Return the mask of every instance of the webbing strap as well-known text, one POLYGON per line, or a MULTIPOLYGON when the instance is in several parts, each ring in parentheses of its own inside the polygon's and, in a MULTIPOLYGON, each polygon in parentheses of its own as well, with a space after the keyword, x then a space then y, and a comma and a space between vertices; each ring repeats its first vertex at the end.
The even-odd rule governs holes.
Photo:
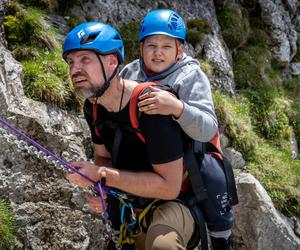
POLYGON ((236 186, 233 170, 233 169, 229 161, 226 157, 223 157, 223 168, 225 175, 227 183, 227 187, 229 195, 230 198, 232 199, 230 203, 231 206, 238 204, 238 198, 236 186))
POLYGON ((195 222, 197 225, 197 229, 199 230, 201 243, 201 250, 208 250, 208 245, 207 234, 206 225, 202 211, 199 209, 197 204, 193 205, 195 206, 190 207, 190 210, 195 220, 195 222))
POLYGON ((122 132, 119 126, 118 125, 115 133, 114 140, 112 148, 112 163, 113 167, 117 168, 116 167, 116 165, 119 151, 120 145, 122 138, 122 132))
MULTIPOLYGON (((97 118, 97 103, 93 103, 92 109, 93 121, 96 122, 97 118)), ((98 137, 100 137, 100 133, 99 129, 95 128, 95 132, 98 137)))
POLYGON ((202 201, 207 198, 207 192, 205 186, 203 182, 203 178, 198 178, 202 176, 198 164, 197 160, 194 153, 190 147, 187 147, 189 148, 185 151, 183 161, 184 159, 184 164, 188 170, 189 174, 190 181, 194 194, 197 194, 189 201, 188 202, 190 206, 192 206, 197 203, 202 201))
POLYGON ((140 95, 144 90, 150 86, 162 86, 158 83, 152 82, 146 82, 142 83, 139 83, 133 90, 132 94, 131 94, 129 111, 130 119, 132 126, 136 131, 137 136, 145 143, 145 141, 144 137, 139 131, 139 120, 138 122, 139 117, 139 113, 137 107, 138 99, 140 95))

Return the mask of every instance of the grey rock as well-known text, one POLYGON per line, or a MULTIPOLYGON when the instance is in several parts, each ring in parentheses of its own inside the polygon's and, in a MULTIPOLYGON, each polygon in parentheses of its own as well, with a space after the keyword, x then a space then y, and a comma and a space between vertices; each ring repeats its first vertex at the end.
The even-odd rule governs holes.
POLYGON ((237 246, 236 249, 243 250, 272 250, 276 249, 287 250, 296 250, 300 248, 300 239, 295 234, 293 230, 287 222, 283 219, 281 214, 276 210, 268 194, 258 181, 251 175, 246 173, 245 173, 240 173, 237 177, 237 184, 239 199, 239 204, 235 207, 236 219, 233 231, 237 246))

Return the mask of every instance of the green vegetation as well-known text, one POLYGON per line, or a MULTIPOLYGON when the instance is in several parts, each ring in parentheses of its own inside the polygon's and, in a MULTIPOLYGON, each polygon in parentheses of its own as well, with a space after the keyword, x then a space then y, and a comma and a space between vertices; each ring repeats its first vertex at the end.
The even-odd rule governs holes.
POLYGON ((227 45, 230 49, 239 48, 243 46, 246 42, 248 38, 249 34, 249 23, 246 11, 243 9, 235 5, 231 5, 224 8, 220 11, 217 14, 220 25, 222 30, 222 34, 225 41, 227 45))
POLYGON ((213 32, 212 31, 211 27, 207 21, 208 20, 196 19, 192 19, 187 22, 187 31, 186 40, 191 44, 195 47, 197 43, 201 42, 203 39, 205 34, 209 34, 213 32))
POLYGON ((280 148, 272 142, 274 140, 262 138, 261 134, 256 132, 256 127, 253 123, 252 112, 251 110, 253 105, 247 96, 250 93, 240 94, 234 99, 233 99, 217 90, 213 92, 216 111, 219 118, 220 123, 225 125, 225 132, 231 140, 233 146, 241 151, 247 163, 247 169, 256 176, 268 192, 277 208, 286 215, 300 215, 300 181, 299 177, 300 173, 300 161, 291 159, 290 145, 286 144, 284 149, 280 148))
POLYGON ((78 3, 78 0, 18 0, 18 2, 28 7, 34 7, 45 10, 50 11, 59 11, 59 13, 64 14, 68 11, 67 10, 77 3, 78 3))
MULTIPOLYGON (((52 28, 45 20, 43 11, 30 7, 26 8, 22 5, 16 2, 12 1, 8 9, 8 14, 5 19, 4 23, 6 36, 8 41, 9 47, 12 50, 14 57, 22 63, 24 70, 24 91, 26 96, 35 100, 42 101, 55 104, 62 108, 67 109, 79 110, 81 106, 81 101, 75 96, 73 88, 68 76, 68 69, 66 64, 61 57, 62 52, 61 47, 57 39, 56 30, 52 28)), ((28 1, 25 3, 33 5, 34 1, 28 1)))
POLYGON ((12 249, 14 243, 15 227, 14 215, 7 203, 0 199, 0 249, 5 250, 12 249))
POLYGON ((119 30, 124 43, 125 53, 125 61, 124 63, 126 64, 138 58, 139 58, 140 49, 139 48, 138 36, 139 22, 132 22, 134 23, 129 23, 122 26, 119 30))
POLYGON ((12 4, 9 9, 12 12, 14 12, 14 15, 7 15, 4 21, 5 31, 7 39, 11 49, 13 49, 17 46, 31 46, 53 50, 59 47, 59 45, 55 38, 55 32, 47 22, 43 18, 43 12, 37 9, 30 8, 26 10, 17 4, 12 4))
POLYGON ((265 30, 264 25, 260 19, 250 16, 248 20, 242 10, 237 7, 230 6, 218 11, 218 16, 224 38, 229 48, 236 49, 233 59, 233 68, 237 91, 236 99, 232 99, 217 91, 213 94, 218 116, 222 123, 226 124, 226 133, 230 138, 233 146, 239 149, 247 162, 247 169, 256 176, 268 192, 277 208, 286 215, 300 215, 300 160, 292 160, 290 139, 294 133, 299 144, 300 142, 300 83, 299 78, 287 79, 274 62, 271 53, 271 41, 265 30))
POLYGON ((68 109, 72 109, 77 110, 80 106, 80 101, 76 97, 74 93, 73 87, 68 77, 68 69, 66 64, 61 58, 61 51, 55 51, 51 52, 42 50, 36 51, 38 56, 33 59, 35 60, 27 60, 21 61, 23 65, 24 69, 24 75, 26 76, 24 80, 24 91, 27 96, 35 100, 53 103, 61 107, 68 109))

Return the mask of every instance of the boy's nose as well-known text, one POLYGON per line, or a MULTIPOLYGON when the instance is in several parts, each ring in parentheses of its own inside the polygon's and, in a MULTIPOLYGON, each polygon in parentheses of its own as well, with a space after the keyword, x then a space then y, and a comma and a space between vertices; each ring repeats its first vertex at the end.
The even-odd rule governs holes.
POLYGON ((161 54, 161 49, 160 48, 156 48, 154 51, 154 54, 159 55, 161 54))

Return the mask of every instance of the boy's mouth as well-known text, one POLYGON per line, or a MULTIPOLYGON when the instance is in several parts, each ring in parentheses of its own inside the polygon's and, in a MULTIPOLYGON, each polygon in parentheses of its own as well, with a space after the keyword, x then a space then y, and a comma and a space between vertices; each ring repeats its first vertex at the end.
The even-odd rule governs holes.
POLYGON ((160 59, 152 59, 153 62, 158 63, 164 62, 164 60, 160 59))

